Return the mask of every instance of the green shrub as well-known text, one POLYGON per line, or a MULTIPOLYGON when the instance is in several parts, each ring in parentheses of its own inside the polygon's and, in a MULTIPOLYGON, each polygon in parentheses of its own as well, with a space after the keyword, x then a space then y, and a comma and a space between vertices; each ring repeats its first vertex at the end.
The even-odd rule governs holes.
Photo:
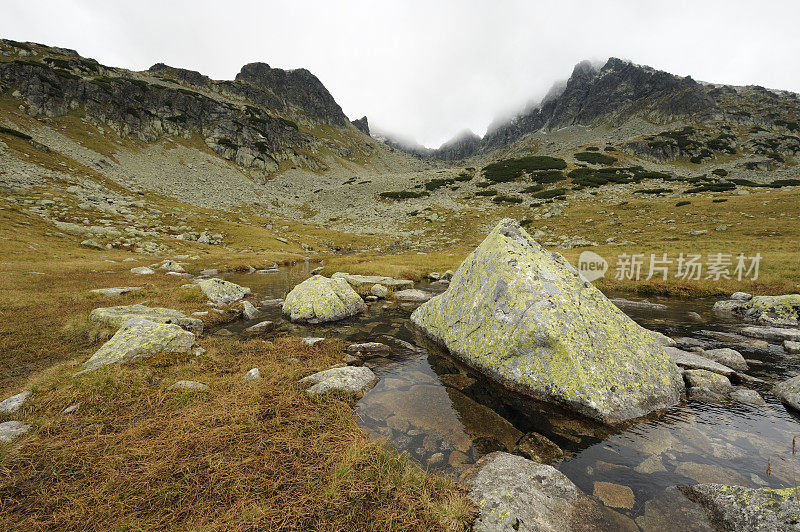
POLYGON ((581 152, 574 154, 575 159, 581 161, 586 162, 592 164, 597 164, 610 165, 617 162, 617 158, 599 153, 591 152, 581 152))
POLYGON ((516 196, 498 195, 491 200, 497 203, 512 203, 517 204, 523 202, 522 198, 516 196))
POLYGON ((720 168, 718 168, 714 170, 713 169, 712 174, 722 177, 724 177, 728 175, 728 174, 727 170, 720 168))
POLYGON ((719 203, 726 202, 729 200, 726 198, 714 198, 713 200, 712 198, 712 203, 719 203))
POLYGON ((529 219, 523 219, 519 220, 519 225, 524 228, 528 226, 533 223, 533 220, 529 219))
POLYGON ((474 174, 467 172, 462 172, 458 174, 458 176, 454 179, 457 181, 464 182, 472 180, 474 176, 474 174))
POLYGON ((545 156, 529 156, 524 158, 502 160, 488 165, 483 168, 483 174, 486 179, 495 182, 507 182, 512 181, 518 178, 524 173, 530 174, 537 171, 544 170, 561 170, 566 168, 566 161, 560 158, 545 156))
POLYGON ((800 186, 800 179, 778 179, 780 180, 775 180, 768 185, 773 188, 778 188, 786 186, 800 186))
POLYGON ((676 203, 676 207, 680 207, 682 206, 689 205, 692 203, 689 201, 680 201, 676 203))
POLYGON ((605 152, 612 152, 617 150, 612 146, 606 146, 604 149, 605 152))
POLYGON ((635 190, 634 193, 647 194, 654 194, 661 195, 659 194, 669 193, 673 192, 673 189, 661 188, 653 188, 649 189, 645 189, 635 190))
POLYGON ((541 184, 534 184, 536 185, 529 186, 525 188, 520 191, 522 193, 533 193, 538 192, 544 189, 544 186, 541 184))
POLYGON ((546 170, 542 171, 537 171, 529 174, 533 182, 543 184, 554 183, 565 179, 563 172, 558 170, 546 170))
POLYGON ((585 151, 595 151, 593 152, 599 151, 599 148, 594 146, 590 146, 585 148, 585 151))
POLYGON ((402 199, 419 198, 424 196, 427 194, 424 192, 418 192, 405 190, 403 191, 393 191, 383 192, 379 194, 381 197, 391 199, 402 199))
POLYGON ((685 193, 687 194, 705 192, 724 192, 736 189, 736 184, 729 182, 708 182, 700 185, 686 190, 685 193))
POLYGON ((480 181, 482 182, 479 182, 475 185, 479 188, 486 188, 494 184, 490 181, 480 181))
POLYGON ((479 191, 478 191, 474 194, 477 196, 494 196, 498 194, 497 190, 491 189, 487 189, 479 191))
POLYGON ((432 191, 447 185, 452 185, 455 181, 454 179, 444 178, 436 178, 429 181, 424 185, 427 190, 432 191))
POLYGON ((226 147, 233 149, 238 149, 238 145, 236 144, 231 140, 223 137, 218 139, 217 142, 218 145, 226 147))

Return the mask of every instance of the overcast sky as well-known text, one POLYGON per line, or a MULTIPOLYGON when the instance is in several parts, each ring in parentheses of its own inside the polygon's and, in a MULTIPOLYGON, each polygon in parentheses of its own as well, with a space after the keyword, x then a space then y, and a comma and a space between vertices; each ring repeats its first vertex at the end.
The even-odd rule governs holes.
POLYGON ((465 128, 482 135, 491 121, 541 97, 554 81, 568 77, 574 64, 583 59, 602 60, 613 55, 700 80, 734 84, 754 84, 800 92, 800 29, 800 0, 721 1, 684 0, 526 1, 481 0, 459 1, 223 1, 3 0, 0 37, 69 47, 104 64, 142 70, 157 62, 197 70, 216 79, 232 79, 243 64, 259 60, 280 68, 307 68, 320 78, 350 119, 367 115, 371 124, 435 147, 465 128))

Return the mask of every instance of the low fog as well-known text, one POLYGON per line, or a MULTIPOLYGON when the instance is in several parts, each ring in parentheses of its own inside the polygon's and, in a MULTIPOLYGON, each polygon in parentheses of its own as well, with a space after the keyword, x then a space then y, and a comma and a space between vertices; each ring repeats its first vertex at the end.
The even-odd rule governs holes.
POLYGON ((281 68, 307 68, 319 77, 351 119, 367 115, 375 130, 402 135, 408 141, 435 148, 465 128, 482 136, 493 121, 510 117, 524 107, 537 104, 557 80, 566 79, 577 62, 587 59, 598 63, 613 55, 700 80, 740 85, 757 84, 772 88, 800 91, 800 70, 793 68, 800 45, 796 23, 800 18, 800 2, 768 0, 754 10, 752 2, 724 1, 651 3, 633 0, 566 2, 425 2, 325 1, 217 2, 199 1, 184 4, 146 1, 123 3, 94 0, 52 1, 30 0, 5 4, 0 26, 1 37, 73 48, 106 64, 140 70, 159 62, 200 71, 216 79, 233 79, 242 64, 259 60, 281 68))

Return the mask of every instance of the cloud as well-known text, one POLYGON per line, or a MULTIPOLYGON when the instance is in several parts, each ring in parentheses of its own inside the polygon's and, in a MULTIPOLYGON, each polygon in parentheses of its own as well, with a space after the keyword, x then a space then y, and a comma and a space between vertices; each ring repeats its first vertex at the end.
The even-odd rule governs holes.
POLYGON ((642 2, 634 0, 536 2, 524 1, 407 1, 403 2, 307 0, 303 1, 177 2, 144 0, 138 2, 26 0, 7 4, 0 25, 0 36, 73 48, 106 64, 142 70, 157 62, 193 69, 217 79, 232 79, 244 63, 260 60, 280 68, 307 68, 319 77, 351 118, 367 115, 374 126, 403 134, 433 148, 466 128, 482 134, 495 117, 508 115, 543 96, 556 80, 567 78, 576 62, 617 56, 696 79, 730 84, 755 84, 800 92, 800 70, 793 68, 800 43, 795 21, 800 20, 800 2, 774 0, 759 6, 743 1, 642 2))

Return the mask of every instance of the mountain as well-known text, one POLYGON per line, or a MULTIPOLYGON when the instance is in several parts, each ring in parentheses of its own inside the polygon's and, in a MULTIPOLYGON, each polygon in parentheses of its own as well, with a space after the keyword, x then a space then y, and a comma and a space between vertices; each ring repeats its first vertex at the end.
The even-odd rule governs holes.
POLYGON ((318 153, 333 150, 343 156, 364 150, 365 137, 352 125, 332 96, 318 78, 306 69, 286 70, 272 68, 264 62, 244 65, 233 81, 215 81, 200 73, 159 63, 142 73, 102 65, 95 60, 82 57, 73 50, 0 39, 0 85, 21 101, 27 114, 34 117, 56 118, 75 112, 122 135, 149 143, 168 136, 187 138, 198 134, 207 146, 220 156, 256 173, 270 174, 282 168, 298 167, 316 171, 325 169, 328 165, 318 153), (320 136, 318 126, 328 126, 344 131, 344 135, 320 136))
POLYGON ((465 130, 433 151, 431 155, 436 158, 448 161, 456 161, 461 160, 474 153, 481 145, 481 137, 469 130, 465 130))

